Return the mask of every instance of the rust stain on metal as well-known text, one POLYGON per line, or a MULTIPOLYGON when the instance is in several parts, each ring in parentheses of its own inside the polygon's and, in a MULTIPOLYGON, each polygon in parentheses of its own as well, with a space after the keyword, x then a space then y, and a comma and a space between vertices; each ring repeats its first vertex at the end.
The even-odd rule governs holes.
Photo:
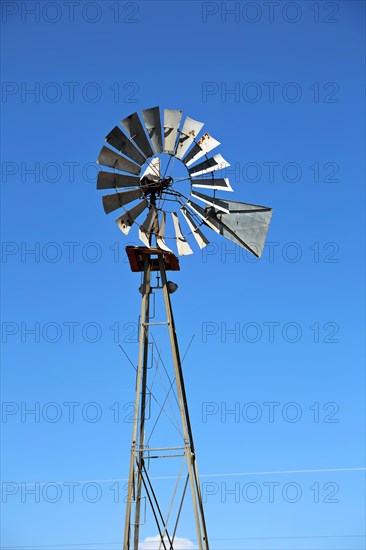
POLYGON ((210 139, 211 136, 207 133, 205 133, 200 139, 199 141, 198 139, 197 145, 200 146, 207 140, 210 139))
POLYGON ((194 139, 196 135, 195 129, 194 131, 193 129, 187 133, 189 134, 187 136, 186 134, 183 140, 182 137, 179 143, 179 147, 181 148, 185 145, 185 141, 189 138, 192 137, 190 138, 194 139))

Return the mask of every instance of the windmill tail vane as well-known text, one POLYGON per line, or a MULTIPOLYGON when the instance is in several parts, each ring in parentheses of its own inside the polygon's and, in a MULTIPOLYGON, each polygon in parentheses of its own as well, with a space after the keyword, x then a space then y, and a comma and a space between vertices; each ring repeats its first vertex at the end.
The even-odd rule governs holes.
POLYGON ((121 126, 115 126, 105 138, 106 144, 100 151, 97 162, 110 170, 101 170, 98 175, 97 190, 114 190, 115 193, 102 196, 104 210, 108 214, 122 208, 123 212, 116 220, 117 226, 126 236, 134 224, 139 228, 139 237, 146 247, 154 243, 151 237, 155 235, 155 245, 166 251, 166 240, 177 248, 178 255, 186 255, 194 253, 186 237, 191 236, 200 248, 209 244, 204 231, 211 229, 257 256, 261 256, 273 209, 268 207, 231 201, 215 196, 221 192, 233 192, 228 177, 214 177, 231 165, 220 154, 210 155, 212 150, 221 144, 207 132, 201 133, 204 124, 187 116, 184 120, 182 110, 163 109, 162 118, 159 106, 141 111, 141 115, 135 112, 121 121, 121 126), (175 160, 183 177, 174 175, 175 160), (195 199, 204 204, 196 204, 195 199))

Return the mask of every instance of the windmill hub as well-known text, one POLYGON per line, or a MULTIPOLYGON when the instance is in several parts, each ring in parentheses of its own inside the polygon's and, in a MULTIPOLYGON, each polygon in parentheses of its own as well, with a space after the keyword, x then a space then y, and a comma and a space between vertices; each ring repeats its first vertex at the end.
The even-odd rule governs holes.
POLYGON ((143 177, 140 184, 142 190, 145 195, 156 194, 161 197, 162 192, 172 186, 174 182, 172 177, 165 177, 161 178, 156 175, 150 174, 143 177))

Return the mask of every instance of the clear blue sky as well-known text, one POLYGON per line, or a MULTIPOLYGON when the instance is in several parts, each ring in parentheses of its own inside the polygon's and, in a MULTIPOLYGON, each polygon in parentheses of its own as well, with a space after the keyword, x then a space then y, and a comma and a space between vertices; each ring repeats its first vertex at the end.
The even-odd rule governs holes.
MULTIPOLYGON (((104 213, 95 185, 95 161, 106 134, 121 119, 137 110, 155 106, 183 109, 186 115, 205 122, 205 128, 222 143, 220 151, 231 164, 232 199, 274 207, 264 258, 257 262, 213 233, 210 248, 181 260, 181 272, 174 277, 180 287, 173 300, 182 353, 195 335, 184 366, 199 466, 205 495, 207 522, 212 549, 364 549, 364 377, 364 45, 365 2, 120 2, 100 2, 2 2, 2 257, 3 283, 2 306, 2 464, 3 514, 2 547, 10 548, 120 549, 123 534, 124 502, 114 494, 128 471, 131 424, 124 421, 133 398, 134 372, 118 346, 119 342, 136 362, 135 326, 139 312, 139 276, 131 273, 124 255, 124 245, 138 240, 134 229, 127 240, 104 213), (69 421, 70 402, 76 403, 74 423, 69 421), (79 481, 70 503, 68 484, 79 481), (28 494, 37 482, 41 498, 28 494), (101 492, 99 502, 93 502, 93 489, 101 492), (96 423, 90 421, 96 413, 103 415, 96 423)), ((195 540, 193 524, 179 536, 195 540)), ((146 526, 144 537, 157 535, 154 527, 146 526)))

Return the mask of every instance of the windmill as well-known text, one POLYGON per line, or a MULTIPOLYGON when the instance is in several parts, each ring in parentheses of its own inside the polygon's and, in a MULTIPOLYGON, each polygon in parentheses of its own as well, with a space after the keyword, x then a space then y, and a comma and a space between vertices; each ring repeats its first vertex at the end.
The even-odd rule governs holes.
POLYGON ((201 250, 209 243, 205 230, 213 230, 257 256, 261 256, 272 212, 272 208, 217 198, 216 192, 233 192, 228 178, 215 176, 230 165, 220 154, 209 155, 220 143, 207 132, 201 132, 204 124, 183 114, 181 110, 164 109, 162 119, 159 107, 153 107, 131 115, 123 119, 120 126, 115 126, 105 138, 107 145, 101 149, 97 162, 110 170, 101 170, 98 175, 97 189, 115 191, 102 197, 104 209, 107 214, 118 210, 117 226, 127 236, 134 224, 138 227, 138 235, 144 246, 127 246, 126 250, 132 272, 141 272, 142 283, 139 289, 142 295, 141 312, 139 323, 139 347, 133 417, 132 439, 127 489, 123 549, 139 548, 140 532, 148 513, 158 531, 158 549, 174 549, 178 543, 178 530, 182 523, 182 510, 188 499, 187 493, 191 493, 192 508, 199 550, 209 548, 197 463, 182 368, 170 296, 178 286, 167 278, 167 271, 178 271, 180 267, 173 247, 180 257, 194 253, 188 240, 195 241, 201 250), (163 402, 156 399, 152 391, 152 373, 162 363, 159 350, 151 363, 155 342, 152 336, 152 328, 158 325, 168 329, 172 365, 170 376, 164 364, 167 385, 163 402), (156 488, 156 476, 152 475, 157 459, 181 459, 174 487, 168 500, 166 492, 160 500, 156 488), (172 421, 165 408, 167 402, 176 406, 175 424, 178 434, 178 444, 151 444, 151 436, 164 413, 172 421), (165 321, 155 321, 152 312, 152 304, 156 291, 163 291, 165 321), (154 399, 158 405, 150 437, 147 422, 152 419, 151 404, 154 399), (155 286, 152 278, 156 274, 155 286))

